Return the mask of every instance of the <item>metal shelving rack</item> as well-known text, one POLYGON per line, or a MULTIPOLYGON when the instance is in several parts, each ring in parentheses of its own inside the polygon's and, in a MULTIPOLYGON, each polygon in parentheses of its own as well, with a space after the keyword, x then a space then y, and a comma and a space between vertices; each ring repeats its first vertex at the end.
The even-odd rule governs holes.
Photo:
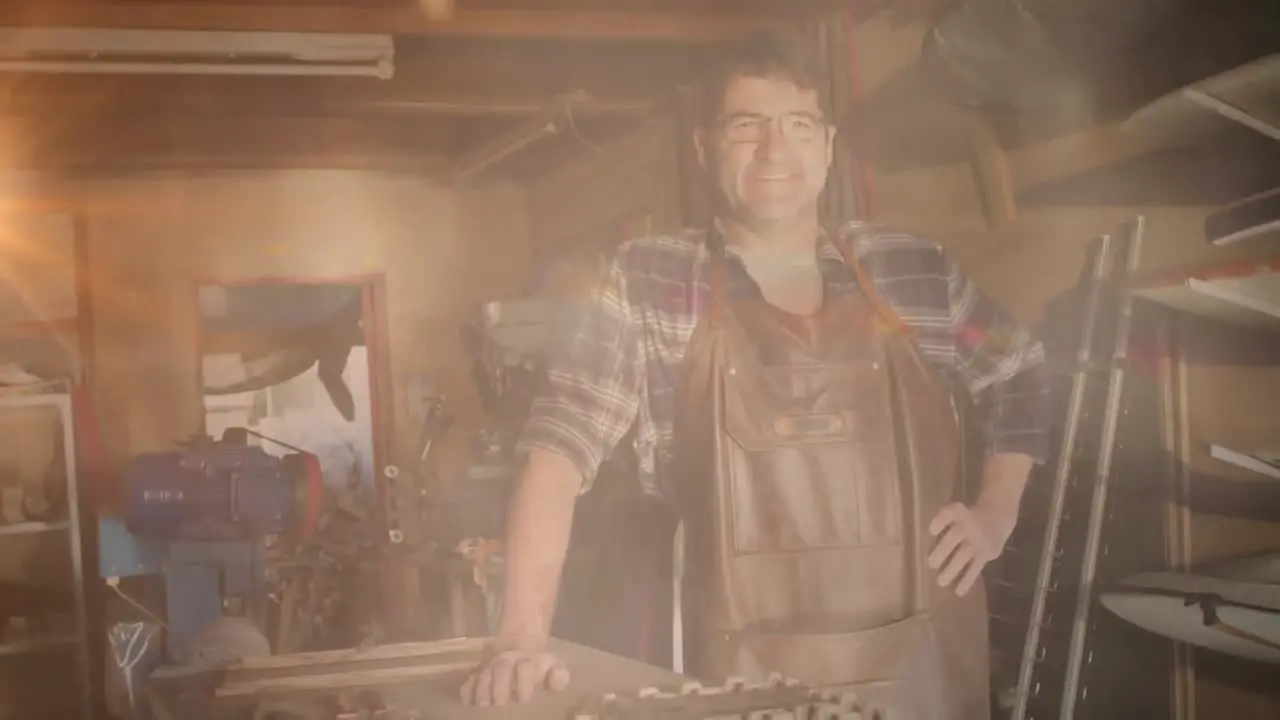
MULTIPOLYGON (((1274 366, 1275 351, 1260 347, 1280 336, 1280 237, 1274 208, 1254 198, 1233 205, 1229 224, 1221 210, 1205 220, 1205 240, 1217 245, 1248 240, 1268 249, 1264 261, 1137 281, 1132 270, 1112 287, 1119 290, 1121 322, 1115 324, 1117 354, 1109 365, 1085 362, 1089 349, 1081 348, 1064 450, 1060 459, 1021 662, 1013 719, 1098 717, 1098 695, 1113 701, 1121 691, 1131 695, 1141 683, 1139 662, 1119 663, 1138 658, 1173 680, 1166 701, 1135 712, 1132 704, 1125 706, 1129 717, 1195 717, 1194 667, 1211 656, 1193 658, 1181 642, 1171 645, 1156 631, 1126 638, 1135 648, 1102 647, 1102 636, 1144 626, 1129 616, 1096 612, 1099 598, 1098 584, 1143 589, 1136 578, 1156 575, 1171 582, 1192 579, 1189 517, 1210 493, 1217 507, 1226 507, 1224 487, 1194 488, 1191 445, 1199 445, 1194 454, 1254 471, 1233 484, 1250 486, 1246 495, 1254 506, 1277 490, 1275 465, 1209 437, 1193 442, 1187 428, 1186 353, 1217 356, 1229 346, 1237 364, 1274 366), (1152 398, 1140 393, 1121 408, 1118 383, 1132 358, 1122 357, 1136 298, 1146 302, 1165 358, 1152 398), (1135 466, 1116 471, 1126 482, 1108 483, 1112 454, 1123 449, 1115 428, 1127 415, 1150 414, 1148 405, 1159 405, 1160 447, 1168 466, 1158 486, 1141 478, 1154 473, 1135 466), (1090 450, 1098 469, 1091 483, 1081 483, 1070 473, 1082 380, 1106 370, 1112 375, 1105 396, 1101 409, 1101 442, 1090 450), (1165 571, 1128 567, 1136 552, 1112 542, 1108 556, 1107 529, 1131 546, 1142 523, 1134 511, 1144 492, 1148 507, 1171 496, 1172 506, 1164 512, 1161 554, 1171 567, 1165 571), (1123 533, 1119 534, 1107 502, 1109 490, 1126 503, 1123 533), (1153 638, 1162 642, 1157 651, 1141 657, 1137 647, 1153 638), (1066 502, 1090 493, 1089 505, 1066 502), (1110 562, 1105 579, 1098 571, 1103 560, 1110 562), (1054 603, 1055 595, 1075 597, 1054 603), (1232 325, 1241 337, 1228 337, 1232 325), (1094 623, 1108 622, 1105 633, 1094 623), (1056 629, 1050 619, 1065 620, 1056 629)), ((1227 147, 1220 139, 1243 128, 1280 141, 1280 53, 1180 89, 1142 109, 1124 123, 1129 132, 1173 146, 1227 147)), ((1230 638, 1232 628, 1203 603, 1206 590, 1173 593, 1202 616, 1204 627, 1220 627, 1230 638)), ((1095 329, 1097 293, 1092 294, 1083 335, 1087 338, 1095 329)), ((1131 456, 1144 449, 1145 433, 1128 430, 1131 456)), ((1271 698, 1272 678, 1249 682, 1271 698)), ((1229 666, 1239 681, 1246 668, 1229 666)), ((1097 265, 1092 286, 1103 276, 1097 265)), ((1274 198, 1275 188, 1259 197, 1274 198)), ((1249 639, 1266 647, 1268 640, 1249 639)))
POLYGON ((56 532, 68 532, 72 578, 74 619, 72 632, 65 636, 0 644, 0 656, 24 655, 68 648, 75 648, 81 687, 82 717, 87 720, 93 716, 90 652, 87 622, 86 594, 83 570, 79 484, 77 475, 75 431, 70 392, 61 391, 32 394, 0 395, 0 409, 48 407, 57 409, 62 427, 68 514, 67 520, 52 522, 25 522, 0 526, 0 542, 7 536, 56 532))

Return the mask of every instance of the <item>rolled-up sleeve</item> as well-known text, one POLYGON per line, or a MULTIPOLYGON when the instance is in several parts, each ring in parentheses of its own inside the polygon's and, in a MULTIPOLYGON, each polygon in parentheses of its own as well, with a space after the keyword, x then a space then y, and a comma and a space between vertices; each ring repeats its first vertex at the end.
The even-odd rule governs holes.
POLYGON ((551 331, 547 370, 516 448, 521 457, 534 448, 556 453, 570 459, 583 478, 583 493, 589 488, 601 464, 633 424, 639 405, 643 362, 639 320, 629 300, 623 250, 619 252, 583 300, 564 303, 551 331))
POLYGON ((1026 454, 1042 464, 1048 455, 1051 402, 1050 388, 1043 344, 1027 329, 1019 325, 995 302, 981 293, 950 257, 945 257, 950 313, 950 327, 955 346, 955 368, 964 379, 983 415, 985 434, 990 452, 1026 454))

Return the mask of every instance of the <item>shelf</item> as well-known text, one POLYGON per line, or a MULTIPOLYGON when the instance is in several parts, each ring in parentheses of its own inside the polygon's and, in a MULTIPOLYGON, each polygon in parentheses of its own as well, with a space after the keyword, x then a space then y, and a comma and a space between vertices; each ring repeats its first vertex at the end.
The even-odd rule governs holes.
POLYGON ((47 407, 56 409, 61 423, 63 440, 61 449, 65 471, 65 486, 68 518, 64 521, 47 523, 31 522, 0 526, 0 535, 13 535, 64 530, 68 533, 70 569, 74 606, 72 617, 74 628, 67 633, 48 638, 33 639, 0 644, 0 656, 18 656, 64 648, 71 649, 75 654, 75 675, 80 685, 80 717, 87 719, 94 716, 91 651, 80 528, 81 520, 80 487, 78 476, 76 430, 70 386, 66 381, 52 381, 35 385, 14 387, 0 393, 0 408, 24 408, 47 407))
POLYGON ((1248 470, 1259 476, 1272 479, 1280 480, 1280 464, 1277 464, 1277 454, 1254 453, 1237 451, 1217 444, 1211 444, 1209 453, 1211 457, 1223 462, 1248 470))
POLYGON ((0 525, 0 536, 23 535, 63 531, 69 529, 70 523, 65 521, 57 522, 23 522, 0 525))
MULTIPOLYGON (((1141 154, 1021 189, 1015 197, 1020 205, 1089 205, 1130 206, 1141 205, 1218 206, 1269 191, 1280 185, 1280 87, 1280 55, 1270 55, 1272 48, 1266 56, 1176 89, 1134 111, 1120 124, 1123 131, 1150 148, 1141 154)), ((1243 225, 1226 232, 1206 227, 1209 241, 1224 244, 1265 235, 1264 221, 1250 216, 1243 225)), ((1223 220, 1239 226, 1243 219, 1220 214, 1216 224, 1223 220)))
POLYGON ((80 644, 80 640, 72 635, 45 639, 17 641, 6 643, 0 643, 0 657, 23 655, 65 648, 73 648, 80 644))
POLYGON ((1280 331, 1280 259, 1269 263, 1209 272, 1156 283, 1135 290, 1135 295, 1177 310, 1250 328, 1280 331))
POLYGON ((73 317, 39 321, 23 321, 8 323, 0 323, 0 340, 41 338, 52 335, 67 334, 75 334, 79 328, 78 318, 73 317))
POLYGON ((1210 243, 1220 246, 1246 241, 1257 242, 1261 241, 1274 242, 1280 239, 1280 186, 1237 202, 1208 216, 1205 221, 1205 234, 1210 243))
POLYGON ((0 390, 0 408, 35 407, 59 407, 70 404, 70 393, 47 392, 24 394, 20 388, 13 388, 12 392, 0 390))
POLYGON ((1234 124, 1242 126, 1271 139, 1280 140, 1280 53, 1248 63, 1169 93, 1132 114, 1123 124, 1125 130, 1146 139, 1173 145, 1191 145, 1200 143, 1222 131, 1224 125, 1234 124))

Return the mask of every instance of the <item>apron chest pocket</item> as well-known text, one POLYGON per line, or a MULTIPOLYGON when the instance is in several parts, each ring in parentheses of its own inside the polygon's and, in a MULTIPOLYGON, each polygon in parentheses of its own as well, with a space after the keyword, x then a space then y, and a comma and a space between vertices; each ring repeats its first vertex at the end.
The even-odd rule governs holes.
POLYGON ((747 383, 741 372, 726 390, 724 423, 728 438, 721 451, 736 553, 747 554, 889 545, 901 542, 902 510, 891 422, 881 384, 860 382, 861 371, 850 378, 851 384, 836 382, 826 389, 794 380, 804 392, 799 400, 775 402, 781 382, 747 383))

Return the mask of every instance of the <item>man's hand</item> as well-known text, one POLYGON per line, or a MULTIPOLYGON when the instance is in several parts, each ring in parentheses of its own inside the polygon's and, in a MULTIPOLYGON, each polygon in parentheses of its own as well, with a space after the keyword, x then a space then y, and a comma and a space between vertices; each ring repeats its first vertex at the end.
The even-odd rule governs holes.
POLYGON ((477 668, 461 687, 461 697, 464 704, 480 706, 502 706, 514 699, 521 703, 529 701, 540 689, 559 691, 567 686, 570 678, 567 668, 549 651, 545 640, 504 640, 499 638, 492 647, 490 656, 477 668))
POLYGON ((1016 512, 1003 512, 980 506, 970 507, 958 502, 946 507, 935 516, 929 527, 930 535, 939 538, 927 560, 930 569, 940 570, 937 581, 940 587, 949 586, 959 578, 955 591, 960 596, 965 596, 977 581, 986 565, 1000 555, 1016 523, 1016 512))
POLYGON ((1001 554, 1017 523, 1021 498, 1034 462, 1030 456, 1016 453, 992 453, 985 462, 978 501, 972 507, 957 503, 946 506, 934 517, 929 526, 929 533, 938 540, 926 561, 931 569, 939 570, 938 583, 941 588, 957 581, 956 593, 961 596, 966 595, 979 578, 984 567, 1001 554))
POLYGON ((508 519, 506 574, 502 620, 488 656, 461 687, 462 701, 480 706, 504 705, 512 700, 527 701, 540 689, 562 690, 570 680, 567 669, 548 649, 551 620, 554 615, 557 590, 572 527, 574 504, 583 480, 567 457, 549 451, 533 450, 529 454, 524 473, 516 487, 508 519))

